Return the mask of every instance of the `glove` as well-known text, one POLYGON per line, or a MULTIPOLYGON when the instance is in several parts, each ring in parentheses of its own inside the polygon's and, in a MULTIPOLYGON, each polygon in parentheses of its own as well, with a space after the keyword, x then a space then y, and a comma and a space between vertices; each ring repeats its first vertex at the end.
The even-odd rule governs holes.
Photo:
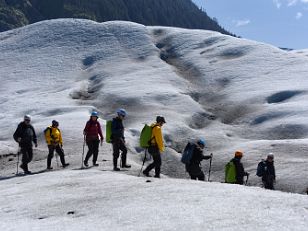
POLYGON ((211 153, 210 156, 211 160, 213 157, 213 153, 211 153))
POLYGON ((103 144, 103 140, 105 139, 101 138, 100 143, 101 147, 103 144))
POLYGON ((247 172, 244 173, 246 174, 244 175, 249 176, 249 173, 247 172))
POLYGON ((37 142, 36 144, 35 142, 35 148, 39 147, 38 146, 37 142))

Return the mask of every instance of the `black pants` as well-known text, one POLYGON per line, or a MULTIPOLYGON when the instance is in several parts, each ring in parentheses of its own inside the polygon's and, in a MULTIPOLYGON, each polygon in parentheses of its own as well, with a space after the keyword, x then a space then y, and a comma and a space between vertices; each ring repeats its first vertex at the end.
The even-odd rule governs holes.
POLYGON ((87 163, 90 157, 93 155, 93 159, 92 160, 93 164, 96 164, 98 156, 99 148, 99 142, 101 141, 97 140, 90 140, 92 141, 87 141, 88 151, 85 159, 84 162, 87 163))
POLYGON ((186 170, 189 174, 192 180, 196 180, 205 181, 205 176, 203 171, 201 170, 200 163, 192 163, 194 164, 186 165, 186 170))
POLYGON ((205 176, 203 172, 202 172, 198 175, 190 175, 191 179, 194 180, 205 181, 205 176))
POLYGON ((29 164, 32 160, 33 156, 33 151, 32 146, 22 146, 21 149, 22 157, 22 161, 21 168, 25 171, 29 171, 28 168, 28 162, 29 164))
POLYGON ((154 167, 155 169, 155 176, 158 177, 160 176, 161 166, 162 162, 161 159, 161 155, 159 151, 155 152, 157 153, 151 153, 151 154, 153 158, 153 162, 149 165, 147 167, 144 171, 145 173, 149 173, 154 167))
POLYGON ((50 168, 51 166, 51 162, 54 155, 54 152, 55 150, 60 157, 60 160, 63 167, 65 165, 65 161, 63 149, 61 148, 59 144, 55 146, 53 145, 48 145, 49 153, 47 159, 47 168, 50 168))
POLYGON ((263 177, 262 178, 263 184, 265 189, 269 189, 274 190, 274 176, 272 175, 267 175, 263 177))
POLYGON ((121 155, 121 166, 125 166, 126 165, 127 155, 127 149, 124 142, 121 140, 115 140, 113 143, 113 160, 114 168, 118 167, 117 166, 117 161, 119 157, 120 153, 120 151, 122 152, 121 155))

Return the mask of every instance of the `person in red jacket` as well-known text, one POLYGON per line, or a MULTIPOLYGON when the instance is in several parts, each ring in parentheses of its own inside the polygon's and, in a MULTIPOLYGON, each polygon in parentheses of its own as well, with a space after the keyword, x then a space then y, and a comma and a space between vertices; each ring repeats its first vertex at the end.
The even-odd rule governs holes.
POLYGON ((84 165, 88 168, 88 161, 93 154, 93 160, 92 158, 93 166, 100 166, 96 163, 97 161, 99 149, 99 144, 101 140, 101 145, 102 143, 104 138, 102 132, 100 123, 98 121, 98 113, 94 111, 91 114, 90 120, 86 123, 86 125, 84 129, 84 134, 86 142, 88 147, 88 151, 84 161, 84 165))

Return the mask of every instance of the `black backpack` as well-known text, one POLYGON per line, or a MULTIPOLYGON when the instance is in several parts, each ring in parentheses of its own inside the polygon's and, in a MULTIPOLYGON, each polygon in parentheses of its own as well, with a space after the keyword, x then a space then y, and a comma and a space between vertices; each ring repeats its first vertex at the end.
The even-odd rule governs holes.
POLYGON ((186 146, 184 150, 182 155, 181 162, 185 164, 190 164, 190 162, 192 158, 195 146, 195 145, 189 142, 186 146))
POLYGON ((257 170, 256 174, 258 177, 262 177, 263 176, 265 172, 266 164, 264 160, 263 160, 260 162, 259 163, 257 167, 257 170))

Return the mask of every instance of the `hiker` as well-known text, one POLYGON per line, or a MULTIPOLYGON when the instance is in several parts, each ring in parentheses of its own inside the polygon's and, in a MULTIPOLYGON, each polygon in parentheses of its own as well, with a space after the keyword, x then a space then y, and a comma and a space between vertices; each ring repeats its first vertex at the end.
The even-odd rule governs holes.
POLYGON ((85 140, 88 147, 88 151, 86 156, 84 160, 84 164, 87 168, 89 166, 88 161, 93 154, 93 158, 92 160, 93 166, 99 166, 97 162, 98 155, 99 149, 99 145, 100 141, 102 146, 102 144, 104 139, 102 132, 100 123, 98 121, 98 113, 94 110, 91 114, 89 121, 87 121, 84 131, 85 140))
POLYGON ((243 156, 243 152, 241 151, 236 151, 234 157, 225 167, 225 174, 226 172, 225 178, 225 182, 228 183, 238 184, 243 185, 244 183, 244 176, 248 176, 247 177, 248 180, 249 173, 244 171, 244 168, 242 162, 241 164, 241 159, 243 156))
POLYGON ((147 166, 147 167, 143 172, 144 176, 150 177, 149 171, 150 172, 154 167, 155 169, 155 176, 153 177, 160 178, 161 162, 161 154, 164 150, 165 149, 163 139, 161 127, 166 123, 165 118, 161 116, 157 116, 156 121, 157 122, 151 125, 152 129, 152 133, 150 143, 150 147, 149 145, 148 151, 151 155, 153 158, 153 163, 147 166))
POLYGON ((201 161, 204 160, 211 159, 212 157, 212 155, 206 155, 208 156, 203 155, 203 150, 205 147, 205 141, 204 139, 200 139, 194 144, 192 144, 192 149, 193 151, 192 156, 188 164, 185 165, 186 169, 186 170, 189 174, 192 180, 196 180, 205 181, 205 175, 201 168, 201 161))
POLYGON ((265 189, 269 189, 274 190, 274 185, 276 177, 275 173, 274 160, 274 155, 271 153, 270 153, 265 161, 263 161, 263 168, 262 181, 265 189))
POLYGON ((51 162, 54 155, 54 150, 60 156, 60 160, 63 168, 67 167, 69 164, 70 163, 66 163, 65 160, 63 148, 63 144, 61 132, 59 128, 59 122, 55 120, 53 120, 52 123, 52 125, 46 128, 44 132, 45 134, 45 139, 48 146, 49 153, 47 159, 47 169, 49 170, 53 169, 51 166, 51 162))
POLYGON ((32 161, 33 155, 33 146, 32 141, 35 145, 36 148, 37 146, 37 139, 35 131, 33 127, 30 123, 31 123, 31 118, 28 114, 24 116, 24 121, 19 124, 13 136, 14 140, 19 143, 20 148, 22 155, 22 162, 20 166, 23 170, 25 174, 31 174, 31 173, 28 168, 28 164, 32 161))
POLYGON ((113 118, 111 126, 111 142, 113 146, 113 166, 114 166, 113 170, 116 171, 120 171, 120 168, 117 167, 117 162, 120 155, 120 151, 122 152, 121 155, 121 162, 120 167, 125 168, 131 168, 131 166, 127 164, 127 149, 125 145, 124 129, 123 122, 127 115, 127 112, 123 109, 119 109, 116 111, 117 117, 113 118))

